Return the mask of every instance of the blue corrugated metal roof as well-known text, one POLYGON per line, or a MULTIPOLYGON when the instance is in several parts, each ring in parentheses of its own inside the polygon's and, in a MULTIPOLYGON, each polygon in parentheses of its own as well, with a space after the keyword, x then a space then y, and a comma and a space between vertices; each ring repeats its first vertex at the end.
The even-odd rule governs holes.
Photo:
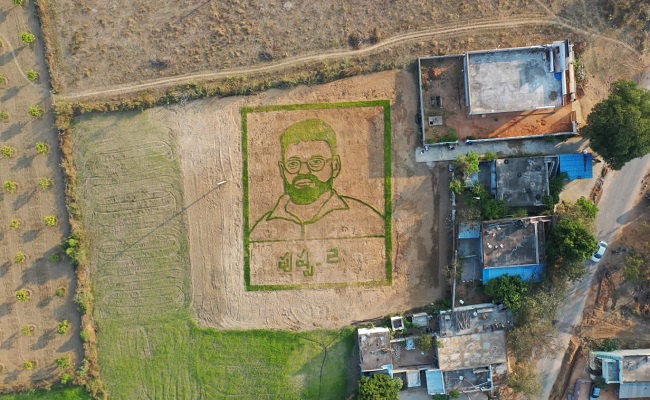
POLYGON ((592 153, 583 154, 585 153, 579 153, 577 154, 565 154, 559 155, 559 173, 566 172, 570 180, 593 178, 592 159, 592 153))
POLYGON ((485 268, 483 270, 483 284, 486 284, 489 280, 497 278, 504 275, 519 276, 525 281, 537 281, 541 280, 541 277, 545 264, 534 264, 536 265, 514 266, 505 267, 485 268))
POLYGON ((425 374, 427 383, 427 390, 429 395, 441 394, 445 394, 444 382, 443 375, 442 371, 438 369, 434 370, 430 369, 427 369, 425 374))
POLYGON ((623 399, 638 398, 646 398, 650 397, 650 381, 646 382, 627 382, 620 384, 619 391, 619 398, 623 399))

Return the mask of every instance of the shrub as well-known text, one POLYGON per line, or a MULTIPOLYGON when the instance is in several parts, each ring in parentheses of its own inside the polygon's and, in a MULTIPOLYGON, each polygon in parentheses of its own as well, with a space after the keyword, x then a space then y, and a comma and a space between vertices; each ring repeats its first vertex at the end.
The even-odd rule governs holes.
POLYGON ((65 355, 56 359, 56 363, 59 369, 63 369, 63 370, 67 369, 71 367, 71 360, 69 355, 65 355))
POLYGON ((422 351, 426 352, 430 351, 433 347, 433 339, 431 335, 424 335, 419 338, 419 344, 422 351))
POLYGON ((509 209, 507 205, 504 201, 500 200, 492 199, 488 199, 482 202, 482 215, 485 220, 498 219, 505 217, 509 213, 509 209))
POLYGON ((60 322, 59 322, 58 326, 57 333, 62 334, 64 334, 68 332, 71 327, 71 325, 68 320, 64 320, 60 322))
POLYGON ((67 373, 63 373, 65 374, 62 374, 60 382, 63 385, 65 385, 72 381, 73 378, 71 374, 67 373))
POLYGON ((31 325, 25 325, 21 330, 22 335, 25 336, 29 337, 33 335, 33 326, 31 325))
POLYGON ((28 114, 34 117, 39 118, 43 116, 44 112, 44 111, 41 107, 37 105, 33 105, 28 108, 28 114))
POLYGON ((464 185, 461 179, 453 179, 449 184, 449 189, 453 192, 457 194, 460 194, 463 190, 464 189, 464 185))
POLYGON ((5 75, 4 74, 0 74, 0 85, 2 85, 6 84, 7 80, 5 75))
POLYGON ((34 369, 35 365, 35 362, 31 361, 25 361, 23 364, 23 368, 26 370, 30 370, 34 369))
POLYGON ((56 289, 55 294, 58 297, 63 297, 66 295, 67 291, 68 290, 64 287, 60 287, 56 289))
POLYGON ((16 293, 16 299, 21 302, 25 302, 29 300, 30 298, 30 294, 28 290, 23 288, 23 289, 18 290, 16 293))
POLYGON ((9 226, 11 229, 16 230, 20 228, 21 224, 21 220, 17 219, 12 219, 9 226))
POLYGON ((9 113, 6 111, 1 111, 0 114, 0 121, 5 121, 9 119, 9 113))
POLYGON ((358 389, 358 400, 372 400, 376 399, 395 400, 399 399, 399 392, 403 385, 401 378, 392 378, 386 374, 376 374, 371 378, 364 376, 360 379, 358 389))
POLYGON ((488 152, 483 155, 483 159, 486 161, 493 161, 497 159, 497 157, 496 153, 492 152, 488 152))
POLYGON ((87 330, 82 330, 80 333, 80 338, 84 343, 88 341, 89 339, 89 334, 87 330))
POLYGON ((608 352, 615 351, 620 349, 620 345, 618 341, 616 339, 610 338, 605 338, 607 339, 603 339, 600 343, 595 346, 595 350, 598 351, 603 351, 608 352))
POLYGON ((1 148, 0 147, 0 152, 4 157, 9 158, 13 156, 15 152, 15 150, 11 147, 7 145, 6 145, 1 148))
POLYGON ((5 181, 4 186, 5 190, 10 194, 14 194, 17 189, 17 184, 13 181, 5 181))
POLYGON ((35 148, 38 154, 42 155, 46 155, 47 154, 49 150, 49 146, 44 142, 38 142, 35 144, 35 148))
POLYGON ((84 314, 89 311, 89 307, 92 305, 93 297, 92 293, 88 291, 83 291, 79 290, 76 294, 73 300, 77 305, 77 308, 80 313, 84 314))
POLYGON ((12 0, 13 4, 19 6, 23 6, 24 4, 24 0, 12 0))
POLYGON ((33 70, 30 70, 26 72, 27 79, 33 82, 38 80, 39 78, 39 74, 37 71, 33 70))
POLYGON ((43 189, 47 189, 51 187, 53 184, 53 180, 50 178, 40 178, 38 182, 39 186, 43 189))
POLYGON ((61 255, 58 253, 54 253, 49 256, 48 259, 53 262, 59 262, 61 259, 61 255))
POLYGON ((24 252, 20 251, 18 251, 15 256, 14 259, 15 263, 19 263, 18 264, 25 262, 26 258, 26 256, 24 252))
POLYGON ((502 303, 513 312, 517 312, 521 306, 523 298, 527 291, 528 287, 526 282, 524 282, 520 276, 504 275, 498 278, 492 279, 485 284, 485 293, 490 296, 492 296, 497 303, 502 303))
POLYGON ((71 236, 62 243, 61 246, 65 252, 65 253, 71 260, 76 267, 85 260, 85 251, 81 247, 79 239, 73 236, 71 236))
POLYGON ((48 226, 56 226, 58 222, 58 220, 56 216, 45 216, 44 219, 45 225, 48 226))
POLYGON ((21 41, 26 44, 30 45, 34 43, 36 39, 35 35, 33 33, 26 31, 28 32, 21 32, 19 36, 20 36, 21 41))

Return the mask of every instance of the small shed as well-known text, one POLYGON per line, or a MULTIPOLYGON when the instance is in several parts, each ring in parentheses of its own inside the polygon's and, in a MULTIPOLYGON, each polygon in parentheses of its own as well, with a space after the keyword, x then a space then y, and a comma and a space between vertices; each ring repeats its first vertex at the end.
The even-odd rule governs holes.
POLYGON ((582 179, 588 179, 593 178, 593 157, 591 153, 580 153, 578 154, 565 154, 559 155, 559 173, 566 173, 569 180, 582 179))
POLYGON ((430 316, 426 313, 417 313, 412 315, 412 322, 415 327, 425 327, 429 325, 430 316))
POLYGON ((428 369, 425 374, 427 383, 427 391, 429 395, 445 394, 445 388, 443 376, 443 372, 439 369, 428 369))

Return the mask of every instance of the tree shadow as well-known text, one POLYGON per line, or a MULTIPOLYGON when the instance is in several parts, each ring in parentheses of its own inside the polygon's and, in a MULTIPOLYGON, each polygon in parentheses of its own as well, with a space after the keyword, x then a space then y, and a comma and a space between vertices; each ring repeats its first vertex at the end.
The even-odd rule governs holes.
POLYGON ((10 314, 13 310, 13 303, 8 303, 8 302, 0 305, 0 317, 3 317, 10 314))
POLYGON ((8 271, 11 265, 12 264, 8 261, 0 265, 0 278, 4 277, 4 276, 8 271))
POLYGON ((31 192, 25 193, 20 194, 13 204, 13 211, 17 211, 29 202, 33 196, 36 192, 36 190, 32 190, 31 192))
POLYGON ((9 349, 13 348, 15 343, 17 340, 18 335, 19 334, 15 333, 10 336, 0 345, 0 349, 9 349))
POLYGON ((23 242, 28 243, 36 239, 40 233, 40 229, 31 229, 27 231, 22 235, 23 242))
POLYGON ((51 296, 47 296, 49 297, 44 298, 40 301, 39 301, 37 305, 39 308, 43 308, 48 306, 51 302, 53 299, 53 297, 51 296))
POLYGON ((13 171, 15 171, 31 167, 34 159, 37 155, 24 155, 18 159, 16 163, 12 168, 13 171))
POLYGON ((56 335, 56 331, 53 329, 47 329, 39 338, 36 343, 34 343, 31 347, 30 345, 30 349, 34 350, 38 350, 46 347, 50 341, 54 339, 56 335))
POLYGON ((20 89, 19 87, 13 86, 5 90, 3 95, 0 98, 0 102, 5 102, 14 97, 19 93, 20 89))
POLYGON ((7 374, 4 380, 4 383, 9 383, 17 380, 18 379, 19 371, 20 370, 13 370, 7 374))
POLYGON ((4 130, 0 136, 1 140, 8 140, 14 137, 21 131, 23 124, 19 122, 16 122, 12 124, 6 129, 4 130))

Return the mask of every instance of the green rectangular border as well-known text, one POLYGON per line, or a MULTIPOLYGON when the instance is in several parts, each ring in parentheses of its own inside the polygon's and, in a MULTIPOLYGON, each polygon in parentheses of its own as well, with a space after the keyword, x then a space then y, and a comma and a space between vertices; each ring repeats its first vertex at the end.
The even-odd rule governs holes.
POLYGON ((243 202, 244 256, 244 280, 247 291, 265 291, 346 287, 365 287, 388 286, 392 284, 392 176, 392 150, 391 131, 392 133, 390 100, 376 100, 374 101, 364 101, 329 103, 297 104, 293 105, 273 105, 253 107, 242 107, 241 111, 242 117, 242 138, 243 172, 242 180, 244 197, 243 202), (302 284, 290 285, 251 285, 250 278, 249 209, 248 197, 249 193, 248 176, 248 144, 247 117, 249 113, 276 111, 281 111, 351 108, 357 107, 384 107, 384 144, 385 224, 386 270, 386 280, 365 282, 343 283, 302 284))

